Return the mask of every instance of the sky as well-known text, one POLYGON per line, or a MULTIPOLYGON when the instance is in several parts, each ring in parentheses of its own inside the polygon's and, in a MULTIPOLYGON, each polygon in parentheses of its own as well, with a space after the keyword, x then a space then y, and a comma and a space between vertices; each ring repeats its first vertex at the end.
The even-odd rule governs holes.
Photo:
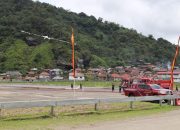
POLYGON ((91 15, 95 16, 97 18, 101 17, 104 20, 117 23, 122 26, 129 28, 132 28, 138 31, 138 33, 142 33, 142 34, 147 36, 151 33, 156 39, 160 37, 167 39, 169 41, 174 44, 177 44, 178 38, 180 34, 180 0, 40 0, 38 1, 43 2, 51 4, 57 7, 62 7, 67 10, 78 13, 83 12, 90 16, 91 15))

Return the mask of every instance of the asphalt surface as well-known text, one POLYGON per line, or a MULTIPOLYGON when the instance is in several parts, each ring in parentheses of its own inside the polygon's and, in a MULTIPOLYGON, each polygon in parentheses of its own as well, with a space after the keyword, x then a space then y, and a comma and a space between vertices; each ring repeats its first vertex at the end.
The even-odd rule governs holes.
POLYGON ((97 88, 93 87, 89 88, 84 88, 81 90, 78 86, 73 89, 72 89, 68 86, 55 86, 49 85, 51 86, 45 85, 27 85, 17 84, 13 85, 5 84, 1 84, 0 87, 0 102, 13 101, 23 101, 42 100, 56 100, 75 99, 79 99, 98 98, 121 98, 125 97, 124 95, 118 92, 118 89, 117 89, 113 92, 112 93, 111 88, 97 88))

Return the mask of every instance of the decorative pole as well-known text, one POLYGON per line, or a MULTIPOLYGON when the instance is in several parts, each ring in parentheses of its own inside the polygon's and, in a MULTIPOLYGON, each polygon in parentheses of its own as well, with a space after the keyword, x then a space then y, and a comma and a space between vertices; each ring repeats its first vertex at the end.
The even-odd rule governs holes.
MULTIPOLYGON (((74 84, 73 87, 74 85, 73 89, 75 86, 75 54, 74 47, 75 49, 74 44, 75 44, 74 35, 74 29, 72 28, 71 42, 72 46, 72 65, 73 71, 72 71, 74 80, 74 84)), ((74 90, 74 97, 75 95, 75 88, 74 90)))
POLYGON ((74 31, 72 27, 72 30, 71 40, 72 48, 72 62, 73 74, 74 79, 75 77, 75 57, 74 44, 74 31))
POLYGON ((171 69, 171 80, 170 89, 173 90, 174 80, 173 74, 174 70, 174 67, 179 53, 179 47, 180 37, 179 35, 178 43, 176 47, 176 51, 172 62, 171 69))

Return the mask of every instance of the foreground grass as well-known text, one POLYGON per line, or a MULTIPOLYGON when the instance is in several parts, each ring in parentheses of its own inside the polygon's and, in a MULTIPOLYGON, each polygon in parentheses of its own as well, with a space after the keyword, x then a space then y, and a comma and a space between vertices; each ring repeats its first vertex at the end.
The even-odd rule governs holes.
POLYGON ((3 118, 0 121, 0 130, 49 130, 53 130, 58 127, 71 127, 79 125, 86 125, 101 122, 113 120, 125 120, 125 119, 137 117, 144 116, 161 113, 166 112, 173 110, 178 109, 178 107, 172 106, 168 106, 166 105, 161 107, 157 104, 147 103, 136 103, 135 108, 136 109, 131 110, 126 107, 126 109, 124 106, 128 105, 124 103, 122 108, 118 109, 121 105, 119 104, 112 104, 110 108, 106 108, 106 105, 102 106, 105 109, 101 109, 101 105, 99 111, 94 111, 91 108, 85 112, 77 111, 73 112, 73 110, 69 112, 65 111, 55 117, 46 116, 48 115, 48 113, 43 113, 34 115, 34 114, 27 115, 23 115, 12 117, 11 116, 3 118))

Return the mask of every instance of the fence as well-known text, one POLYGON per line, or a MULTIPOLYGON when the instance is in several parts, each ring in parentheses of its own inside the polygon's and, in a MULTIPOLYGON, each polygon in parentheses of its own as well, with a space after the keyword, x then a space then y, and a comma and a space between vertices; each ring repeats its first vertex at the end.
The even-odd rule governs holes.
POLYGON ((180 97, 180 96, 176 95, 170 95, 166 96, 149 96, 135 97, 119 98, 115 98, 97 99, 83 99, 65 100, 60 101, 56 100, 55 101, 49 100, 31 101, 22 101, 4 102, 0 102, 0 112, 2 108, 3 109, 7 109, 22 108, 42 107, 51 107, 50 115, 54 115, 54 107, 59 106, 77 105, 87 105, 92 104, 95 106, 95 110, 99 109, 98 108, 98 104, 103 103, 116 103, 129 102, 130 104, 130 108, 133 109, 133 102, 142 101, 155 101, 155 100, 159 101, 159 104, 162 105, 162 101, 164 100, 168 100, 171 101, 171 104, 175 105, 175 99, 179 99, 180 97))

